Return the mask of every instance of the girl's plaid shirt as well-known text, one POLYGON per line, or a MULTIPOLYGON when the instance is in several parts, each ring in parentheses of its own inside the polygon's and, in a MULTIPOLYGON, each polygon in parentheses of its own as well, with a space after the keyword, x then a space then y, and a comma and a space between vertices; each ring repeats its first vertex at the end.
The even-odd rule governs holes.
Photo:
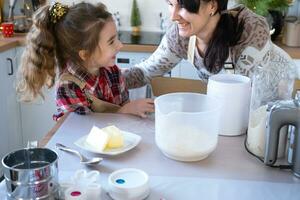
POLYGON ((66 69, 63 73, 68 73, 74 76, 80 80, 87 83, 85 87, 82 91, 79 86, 73 82, 67 80, 59 81, 57 86, 56 97, 56 103, 58 107, 58 114, 53 116, 56 121, 58 117, 60 117, 66 112, 75 112, 83 115, 93 111, 91 107, 91 102, 86 94, 87 92, 93 95, 97 98, 111 103, 119 105, 123 105, 129 101, 129 93, 125 83, 125 78, 121 75, 121 71, 117 66, 105 67, 100 67, 98 76, 92 75, 81 68, 68 63, 66 69))

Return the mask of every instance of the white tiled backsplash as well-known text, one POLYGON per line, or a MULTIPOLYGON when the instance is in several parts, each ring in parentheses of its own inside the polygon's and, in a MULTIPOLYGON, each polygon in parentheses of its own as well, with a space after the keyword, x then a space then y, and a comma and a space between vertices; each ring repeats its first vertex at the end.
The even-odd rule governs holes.
MULTIPOLYGON (((162 12, 164 16, 168 15, 168 5, 165 0, 137 0, 137 3, 140 11, 142 24, 141 28, 145 31, 160 31, 160 20, 159 13, 162 12)), ((132 4, 132 0, 85 0, 85 2, 99 2, 99 1, 105 4, 110 12, 112 13, 119 12, 120 16, 120 24, 121 22, 120 30, 130 30, 130 17, 132 4)), ((59 1, 67 4, 71 4, 74 2, 82 2, 82 0, 59 0, 59 1)))
MULTIPOLYGON (((160 20, 159 13, 162 12, 164 16, 168 18, 169 15, 168 6, 165 0, 137 0, 138 6, 140 10, 142 23, 142 30, 147 31, 160 31, 160 20)), ((121 23, 120 30, 130 30, 130 18, 132 3, 133 0, 85 0, 87 2, 100 2, 104 3, 108 7, 109 11, 113 13, 118 12, 120 13, 120 21, 121 23)), ((300 15, 300 0, 295 0, 294 5, 290 7, 288 15, 300 15)), ((66 4, 70 4, 80 2, 84 0, 56 0, 62 2, 66 4)), ((236 4, 237 0, 228 0, 228 7, 230 8, 236 4)), ((48 0, 50 2, 55 0, 48 0)))
MULTIPOLYGON (((147 31, 160 31, 160 20, 159 13, 161 12, 165 18, 170 19, 168 18, 169 14, 168 5, 166 0, 137 0, 137 2, 141 15, 142 27, 141 25, 142 30, 147 31)), ((85 0, 85 2, 99 2, 99 1, 103 3, 107 6, 109 11, 113 13, 118 12, 120 13, 120 21, 121 23, 120 30, 130 30, 130 18, 132 3, 133 0, 85 0)), ((82 0, 56 0, 66 4, 70 4, 84 1, 82 0)), ((232 6, 236 4, 234 0, 229 0, 228 7, 232 6)))

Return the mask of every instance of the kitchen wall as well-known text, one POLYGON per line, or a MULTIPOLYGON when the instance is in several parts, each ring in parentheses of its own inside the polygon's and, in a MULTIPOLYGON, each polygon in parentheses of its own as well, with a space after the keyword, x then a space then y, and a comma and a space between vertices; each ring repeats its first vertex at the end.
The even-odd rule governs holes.
MULTIPOLYGON (((149 31, 160 31, 160 19, 159 14, 161 11, 166 18, 168 14, 168 5, 165 0, 137 0, 137 2, 141 15, 142 27, 141 25, 142 30, 149 31)), ((105 4, 112 13, 119 12, 120 14, 120 22, 121 24, 120 29, 123 30, 130 30, 130 17, 132 4, 132 0, 100 0, 100 1, 101 2, 105 4)), ((69 4, 70 4, 74 2, 80 2, 83 0, 60 0, 58 1, 63 2, 69 4)), ((99 0, 86 0, 86 2, 95 2, 99 1, 99 0)))
MULTIPOLYGON (((160 31, 160 20, 159 13, 162 12, 164 17, 168 18, 168 6, 165 0, 137 0, 138 5, 141 13, 142 23, 142 29, 146 31, 160 31)), ((132 2, 132 0, 85 0, 88 2, 95 2, 100 1, 107 5, 108 9, 113 13, 118 12, 120 13, 120 19, 121 25, 120 30, 130 30, 130 17, 132 2)), ((294 4, 289 10, 289 15, 300 15, 300 0, 295 0, 294 4)), ((75 2, 80 2, 83 0, 57 0, 67 4, 71 4, 75 2)), ((229 8, 236 4, 236 0, 229 0, 228 5, 229 8)))
MULTIPOLYGON (((138 5, 140 10, 142 21, 142 29, 145 31, 160 31, 160 20, 159 13, 162 12, 164 17, 168 19, 169 14, 168 10, 168 6, 165 0, 137 0, 138 5)), ((113 13, 120 12, 120 24, 121 22, 120 30, 130 30, 130 16, 131 12, 132 0, 48 0, 48 2, 58 1, 69 5, 73 3, 81 2, 83 1, 95 3, 100 1, 107 5, 108 9, 113 13)), ((290 7, 288 15, 292 15, 300 17, 300 0, 295 0, 294 5, 290 7)), ((15 10, 15 14, 18 15, 20 14, 20 9, 22 5, 23 0, 17 0, 17 2, 15 10)), ((4 4, 4 13, 6 17, 8 10, 8 0, 4 4)), ((228 5, 229 8, 235 5, 237 0, 229 0, 228 5)))
MULTIPOLYGON (((161 31, 160 26, 160 20, 159 13, 162 12, 164 18, 167 19, 167 23, 169 23, 169 16, 168 5, 165 0, 137 0, 138 5, 140 10, 142 21, 142 29, 145 31, 161 31)), ((69 5, 80 2, 85 1, 94 3, 99 1, 105 4, 112 13, 120 12, 120 24, 121 22, 120 30, 130 30, 130 16, 131 12, 132 0, 48 0, 48 2, 58 1, 69 5)), ((288 15, 298 16, 300 19, 300 0, 294 0, 294 4, 289 9, 288 15)), ((22 6, 22 0, 18 0, 15 9, 15 15, 20 15, 20 9, 22 6)), ((4 16, 7 17, 8 13, 8 0, 4 1, 4 16)), ((232 7, 236 4, 237 0, 228 0, 228 8, 232 7)))
MULTIPOLYGON (((146 31, 161 31, 160 26, 160 20, 159 13, 161 12, 163 16, 166 20, 166 23, 170 24, 169 17, 168 5, 165 0, 137 0, 138 6, 140 10, 142 20, 142 24, 141 28, 146 31)), ((130 30, 130 17, 132 4, 132 0, 100 0, 101 2, 105 4, 112 13, 119 12, 120 14, 120 21, 121 23, 120 30, 130 30)), ((71 4, 75 2, 80 2, 83 0, 59 0, 59 1, 67 4, 71 4)), ((229 7, 235 4, 235 0, 229 0, 229 7)), ((85 0, 88 2, 98 2, 99 0, 85 0)))

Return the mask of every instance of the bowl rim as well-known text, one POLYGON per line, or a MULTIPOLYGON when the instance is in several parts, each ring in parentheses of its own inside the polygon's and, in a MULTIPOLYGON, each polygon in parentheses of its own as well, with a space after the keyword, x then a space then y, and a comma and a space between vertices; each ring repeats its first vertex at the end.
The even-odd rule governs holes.
POLYGON ((197 93, 189 92, 175 92, 173 93, 169 93, 156 97, 154 101, 154 105, 159 105, 157 104, 160 99, 166 97, 166 96, 181 95, 199 96, 207 98, 211 100, 212 101, 214 101, 215 105, 214 107, 205 111, 197 112, 186 112, 182 111, 178 112, 179 111, 173 111, 165 115, 171 114, 178 113, 189 115, 199 115, 199 113, 204 114, 206 114, 217 111, 217 110, 221 110, 223 106, 220 100, 214 97, 210 96, 206 94, 197 93))
POLYGON ((3 167, 3 171, 5 175, 5 170, 11 170, 20 172, 23 171, 27 171, 38 170, 46 168, 52 165, 56 165, 56 162, 57 164, 59 158, 58 153, 54 150, 49 148, 43 147, 37 147, 33 148, 22 148, 14 150, 4 155, 1 160, 1 163, 3 167), (55 159, 53 161, 46 165, 41 167, 32 168, 28 169, 20 169, 13 167, 15 166, 10 166, 6 164, 5 160, 11 155, 16 154, 14 153, 20 152, 26 150, 35 150, 33 149, 40 150, 44 150, 48 151, 54 155, 55 157, 55 159))
POLYGON ((125 168, 114 171, 110 174, 108 178, 109 185, 115 188, 123 190, 132 189, 138 189, 148 185, 149 181, 149 177, 147 173, 142 170, 135 168, 125 168), (116 184, 113 180, 114 177, 118 174, 125 172, 129 172, 131 171, 136 172, 140 174, 144 177, 144 179, 143 183, 137 186, 133 186, 129 187, 128 186, 124 187, 124 185, 116 184))
POLYGON ((251 79, 249 77, 238 74, 217 74, 210 76, 208 80, 208 85, 212 83, 222 85, 231 85, 231 88, 234 84, 236 86, 251 84, 251 79), (224 78, 231 78, 227 80, 231 80, 236 81, 238 82, 226 82, 224 78))

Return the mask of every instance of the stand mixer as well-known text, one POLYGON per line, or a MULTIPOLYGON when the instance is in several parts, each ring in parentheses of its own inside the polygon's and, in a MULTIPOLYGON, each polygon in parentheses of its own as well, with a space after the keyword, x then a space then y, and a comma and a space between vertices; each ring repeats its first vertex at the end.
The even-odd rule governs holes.
POLYGON ((277 154, 279 137, 280 129, 283 126, 287 125, 291 125, 295 127, 294 136, 293 135, 294 140, 292 146, 292 152, 293 150, 292 156, 291 169, 296 177, 300 178, 300 92, 298 91, 294 100, 283 101, 279 101, 272 105, 270 109, 267 121, 266 145, 266 149, 264 159, 264 163, 269 166, 274 166, 277 159, 277 154))
POLYGON ((46 2, 46 0, 9 0, 8 3, 9 11, 8 16, 6 20, 14 23, 14 32, 20 33, 24 33, 28 32, 32 24, 32 16, 34 12, 46 2))
POLYGON ((14 19, 14 11, 15 5, 17 1, 18 0, 10 0, 9 3, 9 10, 8 21, 13 21, 14 19))

